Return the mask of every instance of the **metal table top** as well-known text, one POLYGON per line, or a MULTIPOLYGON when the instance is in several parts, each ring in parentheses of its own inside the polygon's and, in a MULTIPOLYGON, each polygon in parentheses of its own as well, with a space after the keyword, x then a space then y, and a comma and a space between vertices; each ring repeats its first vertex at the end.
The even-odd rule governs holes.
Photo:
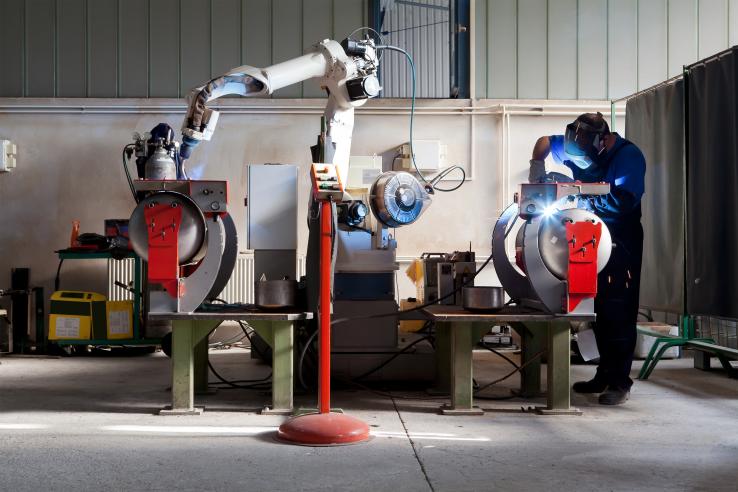
MULTIPOLYGON (((592 314, 551 314, 529 308, 514 306, 505 307, 496 312, 488 313, 473 312, 464 310, 461 306, 441 305, 434 305, 417 312, 421 319, 427 319, 439 322, 509 322, 560 321, 583 322, 595 321, 596 317, 592 314)), ((401 319, 409 319, 402 316, 401 314, 401 319)))
POLYGON ((291 321, 308 320, 313 319, 313 313, 307 312, 286 312, 233 310, 225 309, 221 311, 210 311, 187 313, 149 313, 148 320, 166 320, 177 321, 181 320, 196 321, 210 320, 215 321, 291 321))

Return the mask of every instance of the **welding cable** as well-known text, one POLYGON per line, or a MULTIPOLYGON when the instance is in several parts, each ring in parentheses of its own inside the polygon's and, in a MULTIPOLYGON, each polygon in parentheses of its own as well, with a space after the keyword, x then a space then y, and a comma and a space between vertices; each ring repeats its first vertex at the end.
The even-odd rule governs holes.
POLYGON ((466 179, 466 172, 462 167, 458 165, 454 165, 445 169, 433 178, 431 180, 431 185, 435 191, 449 192, 456 191, 465 183, 466 179), (458 171, 462 174, 459 184, 451 188, 437 188, 436 183, 440 181, 454 171, 458 171))
POLYGON ((242 389, 269 389, 264 386, 270 383, 267 380, 271 378, 271 373, 268 377, 261 380, 254 380, 254 384, 242 385, 244 384, 237 384, 236 382, 228 380, 222 377, 215 369, 212 364, 212 362, 208 361, 208 366, 213 375, 223 383, 233 388, 242 389))
POLYGON ((430 191, 450 192, 458 189, 466 182, 466 175, 464 170, 459 166, 453 166, 440 174, 444 177, 452 171, 461 169, 462 177, 460 184, 452 188, 435 188, 435 181, 441 180, 437 177, 430 181, 422 174, 416 162, 413 143, 415 107, 416 103, 416 69, 413 58, 408 52, 401 48, 390 45, 376 45, 377 51, 388 50, 398 52, 404 55, 408 62, 411 72, 411 107, 410 116, 409 139, 410 155, 413 166, 420 179, 426 184, 426 188, 430 191))
POLYGON ((415 397, 411 396, 397 395, 387 392, 376 390, 368 386, 353 380, 340 379, 340 381, 347 384, 356 386, 362 389, 372 393, 386 398, 393 399, 417 401, 430 401, 432 402, 442 400, 448 400, 448 396, 433 396, 415 397))
POLYGON ((414 346, 423 341, 428 340, 433 337, 431 335, 427 335, 409 344, 399 351, 394 354, 376 367, 360 375, 353 379, 353 381, 359 381, 380 370, 386 366, 391 362, 414 346))
POLYGON ((298 380, 300 384, 303 389, 307 390, 309 389, 304 380, 303 375, 303 370, 304 360, 307 352, 318 333, 317 329, 308 339, 305 344, 305 345, 301 351, 298 361, 298 380))
POLYGON ((266 355, 257 347, 255 345, 243 322, 239 320, 238 322, 247 339, 249 340, 251 349, 254 350, 261 359, 266 361, 266 355))
MULTIPOLYGON (((237 334, 228 339, 217 342, 212 342, 207 345, 211 348, 218 348, 235 344, 240 342, 247 338, 242 334, 237 334)), ((212 333, 214 334, 217 329, 212 333)))
POLYGON ((65 259, 61 258, 58 264, 57 273, 56 271, 55 281, 54 285, 55 291, 58 291, 60 287, 60 278, 61 270, 64 260, 65 259))
POLYGON ((126 157, 126 153, 128 149, 134 146, 134 144, 128 144, 123 148, 122 155, 122 162, 124 170, 129 186, 131 192, 134 199, 136 203, 140 203, 139 202, 135 189, 128 165, 127 159, 126 157))
POLYGON ((541 351, 536 354, 529 360, 512 371, 506 375, 498 379, 484 385, 480 387, 474 391, 475 396, 476 398, 476 394, 482 391, 487 388, 506 380, 532 363, 538 359, 545 351, 541 351))
POLYGON ((489 351, 502 358, 512 365, 516 370, 520 370, 520 366, 511 359, 505 355, 501 352, 494 349, 488 346, 486 342, 482 342, 482 346, 489 351))

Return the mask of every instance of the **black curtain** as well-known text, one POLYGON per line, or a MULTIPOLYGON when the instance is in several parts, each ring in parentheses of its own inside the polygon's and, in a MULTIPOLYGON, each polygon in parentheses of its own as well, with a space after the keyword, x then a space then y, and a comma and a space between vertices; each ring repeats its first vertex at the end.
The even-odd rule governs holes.
POLYGON ((626 110, 626 138, 636 144, 642 151, 646 160, 645 192, 642 200, 644 243, 640 295, 640 305, 654 310, 681 313, 683 309, 684 275, 684 168, 685 157, 684 136, 684 83, 680 80, 673 83, 639 95, 628 100, 626 110))
POLYGON ((738 280, 738 178, 738 99, 736 92, 738 82, 736 48, 689 68, 687 80, 687 224, 687 305, 689 314, 738 318, 738 298, 736 287, 738 280))

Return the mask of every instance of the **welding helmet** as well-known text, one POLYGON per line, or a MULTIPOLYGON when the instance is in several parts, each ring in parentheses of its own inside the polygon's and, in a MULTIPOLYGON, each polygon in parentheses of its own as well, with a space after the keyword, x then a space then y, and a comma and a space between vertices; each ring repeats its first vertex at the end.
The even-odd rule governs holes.
POLYGON ((598 112, 597 114, 587 113, 581 115, 573 122, 567 125, 564 140, 564 150, 568 159, 581 169, 588 169, 599 157, 605 149, 604 138, 609 133, 609 127, 602 114, 598 112))

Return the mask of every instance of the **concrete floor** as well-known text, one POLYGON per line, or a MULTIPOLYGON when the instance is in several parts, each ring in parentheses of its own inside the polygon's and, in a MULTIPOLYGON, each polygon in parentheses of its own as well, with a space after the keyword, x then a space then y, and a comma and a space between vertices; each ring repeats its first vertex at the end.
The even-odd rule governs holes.
MULTIPOLYGON (((336 391, 333 403, 369 423, 376 437, 366 444, 335 448, 313 448, 282 445, 271 438, 284 417, 258 415, 253 411, 269 400, 266 394, 251 390, 223 390, 198 400, 207 407, 202 416, 164 417, 154 413, 168 402, 169 360, 160 354, 134 357, 0 358, 0 490, 381 490, 424 491, 509 490, 738 490, 738 383, 717 371, 705 373, 692 369, 689 359, 662 362, 649 382, 637 382, 628 405, 615 408, 600 407, 595 399, 575 396, 574 403, 585 412, 582 416, 539 416, 520 410, 534 403, 522 400, 480 401, 486 415, 475 417, 442 417, 435 412, 441 400, 415 400, 406 397, 427 397, 421 392, 393 391, 394 398, 362 389, 336 391)), ((268 374, 268 369, 251 361, 243 349, 213 352, 211 359, 227 378, 253 378, 268 374)), ((481 384, 508 372, 509 367, 486 351, 475 353, 476 378, 481 384)), ((502 396, 517 384, 517 375, 490 392, 502 396)), ((593 366, 575 366, 573 372, 576 379, 591 377, 593 366)))

